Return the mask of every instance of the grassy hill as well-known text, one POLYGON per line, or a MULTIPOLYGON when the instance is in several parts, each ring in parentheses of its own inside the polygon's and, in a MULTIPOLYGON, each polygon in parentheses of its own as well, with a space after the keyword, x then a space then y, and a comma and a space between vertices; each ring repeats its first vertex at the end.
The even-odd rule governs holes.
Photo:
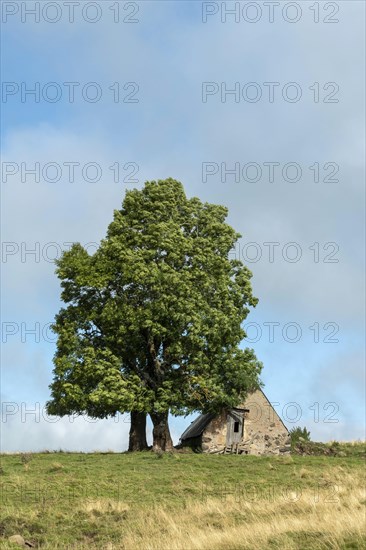
POLYGON ((37 547, 45 549, 153 549, 166 550, 271 549, 357 549, 365 547, 365 480, 364 467, 365 445, 342 445, 341 456, 306 456, 260 457, 179 453, 156 455, 150 452, 130 454, 98 453, 43 453, 31 455, 2 455, 0 474, 1 494, 0 543, 1 548, 16 548, 7 538, 13 535, 20 534, 37 547))

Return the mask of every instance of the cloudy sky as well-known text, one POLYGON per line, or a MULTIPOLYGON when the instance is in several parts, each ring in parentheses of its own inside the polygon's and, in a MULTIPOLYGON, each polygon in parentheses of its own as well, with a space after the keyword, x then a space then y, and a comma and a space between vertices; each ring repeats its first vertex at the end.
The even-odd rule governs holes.
MULTIPOLYGON (((47 418, 43 412, 52 378, 52 358, 55 350, 54 337, 48 328, 61 304, 52 260, 75 241, 94 249, 105 233, 115 208, 119 208, 126 189, 141 187, 146 180, 174 177, 183 183, 188 195, 229 207, 229 222, 243 235, 235 253, 252 269, 254 291, 260 302, 246 320, 248 341, 264 364, 265 393, 288 426, 306 426, 315 440, 365 438, 364 313, 364 47, 364 3, 360 1, 322 2, 225 2, 173 1, 105 2, 2 2, 2 70, 2 308, 1 441, 3 451, 54 449, 85 450, 103 449, 126 450, 128 435, 128 417, 94 422, 84 418, 47 418)), ((191 418, 171 420, 171 430, 176 443, 191 418)))

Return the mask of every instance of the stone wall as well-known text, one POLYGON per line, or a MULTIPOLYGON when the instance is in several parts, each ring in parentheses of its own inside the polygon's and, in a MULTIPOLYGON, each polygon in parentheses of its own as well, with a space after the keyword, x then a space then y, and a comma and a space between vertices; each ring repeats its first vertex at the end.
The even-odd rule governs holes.
MULTIPOLYGON (((262 391, 258 390, 249 396, 239 408, 250 409, 244 416, 244 431, 242 440, 238 447, 238 452, 248 454, 261 455, 290 453, 290 439, 288 431, 262 391)), ((224 452, 226 447, 227 423, 227 411, 225 410, 207 425, 202 435, 202 452, 217 453, 224 452)))
POLYGON ((248 396, 242 407, 249 409, 249 413, 245 413, 244 426, 244 434, 243 441, 240 447, 245 453, 258 455, 267 454, 290 453, 290 437, 287 429, 274 409, 267 399, 262 391, 259 390, 248 396))
POLYGON ((226 444, 227 422, 227 414, 226 410, 223 410, 222 413, 215 417, 206 427, 202 435, 202 451, 205 452, 216 453, 224 451, 226 444))

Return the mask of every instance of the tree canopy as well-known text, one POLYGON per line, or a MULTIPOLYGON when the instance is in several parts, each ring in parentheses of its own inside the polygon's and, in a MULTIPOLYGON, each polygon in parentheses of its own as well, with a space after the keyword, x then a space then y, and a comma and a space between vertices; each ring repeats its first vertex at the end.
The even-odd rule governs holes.
POLYGON ((197 197, 187 198, 182 183, 172 179, 145 182, 144 188, 126 191, 121 210, 115 211, 106 236, 95 253, 91 255, 77 242, 57 260, 57 274, 61 281, 63 306, 56 318, 53 328, 58 335, 51 400, 47 403, 48 413, 60 415, 84 413, 97 419, 129 411, 151 415, 154 427, 154 448, 171 448, 171 440, 168 425, 168 413, 185 414, 194 411, 216 411, 225 406, 236 406, 246 393, 257 387, 262 366, 252 350, 238 347, 246 335, 241 325, 249 313, 249 307, 257 304, 250 285, 251 273, 241 261, 229 257, 240 235, 225 221, 228 214, 227 207, 202 202, 197 197))

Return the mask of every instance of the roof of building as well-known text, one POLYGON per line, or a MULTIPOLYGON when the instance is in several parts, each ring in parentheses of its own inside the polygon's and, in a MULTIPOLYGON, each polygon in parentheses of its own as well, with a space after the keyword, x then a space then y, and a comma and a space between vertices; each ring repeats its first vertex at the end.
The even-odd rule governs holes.
MULTIPOLYGON (((215 418, 217 415, 210 413, 205 413, 207 414, 202 414, 197 417, 183 433, 180 439, 182 441, 193 437, 197 437, 201 435, 211 420, 215 418)), ((249 412, 249 409, 245 409, 238 407, 236 408, 230 409, 234 411, 249 412)))
POLYGON ((202 414, 196 418, 184 432, 180 438, 181 441, 194 437, 197 437, 201 435, 208 424, 216 415, 209 413, 205 413, 207 414, 202 414))
MULTIPOLYGON (((183 433, 180 439, 182 441, 191 438, 200 436, 203 432, 211 420, 213 420, 217 415, 210 413, 205 413, 207 414, 202 414, 197 417, 183 433)), ((231 409, 233 410, 239 411, 249 412, 249 409, 240 407, 236 408, 231 409)), ((277 417, 284 427, 287 432, 288 430, 280 417, 274 409, 273 410, 277 417)), ((271 407, 273 407, 271 403, 266 396, 261 388, 259 390, 266 400, 271 407)))

